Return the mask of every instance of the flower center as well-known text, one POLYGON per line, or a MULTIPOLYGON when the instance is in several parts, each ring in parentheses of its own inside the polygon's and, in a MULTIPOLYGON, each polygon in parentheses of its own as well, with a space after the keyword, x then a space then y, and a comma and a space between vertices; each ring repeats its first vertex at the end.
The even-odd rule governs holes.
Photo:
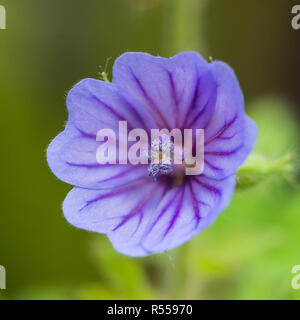
POLYGON ((167 135, 163 135, 158 138, 153 140, 151 144, 151 151, 149 151, 147 156, 151 163, 148 168, 148 172, 149 176, 152 180, 156 181, 160 175, 169 175, 173 171, 174 153, 174 144, 167 135))

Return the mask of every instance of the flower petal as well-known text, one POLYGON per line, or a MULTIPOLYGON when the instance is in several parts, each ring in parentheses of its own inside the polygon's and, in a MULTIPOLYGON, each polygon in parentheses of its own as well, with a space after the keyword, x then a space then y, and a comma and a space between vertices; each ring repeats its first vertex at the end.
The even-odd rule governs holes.
POLYGON ((80 187, 89 188, 108 188, 119 185, 125 184, 146 174, 146 168, 141 166, 123 165, 100 165, 96 160, 96 152, 101 143, 96 141, 97 132, 101 129, 113 129, 118 138, 119 121, 126 120, 128 124, 128 131, 132 128, 145 128, 145 123, 143 118, 135 111, 134 102, 124 98, 125 94, 122 89, 110 83, 92 79, 85 79, 78 83, 69 93, 67 99, 67 103, 69 114, 68 122, 65 130, 52 141, 47 151, 47 159, 50 167, 55 175, 63 181, 80 187))
POLYGON ((215 91, 215 83, 212 74, 209 70, 209 65, 200 55, 195 52, 185 52, 168 59, 158 57, 154 57, 145 53, 139 53, 131 52, 122 55, 115 61, 113 73, 114 82, 122 87, 126 88, 131 95, 138 98, 145 108, 150 111, 161 128, 171 129, 176 128, 181 128, 190 120, 200 115, 202 110, 202 122, 204 126, 212 114, 214 108, 213 94, 215 91), (187 117, 192 113, 192 118, 187 117), (208 108, 207 104, 211 104, 208 108))
POLYGON ((93 135, 86 134, 80 131, 73 125, 69 123, 64 131, 57 136, 51 143, 47 150, 47 159, 49 166, 54 174, 61 180, 68 183, 79 187, 88 188, 109 188, 126 184, 139 178, 147 175, 147 171, 144 165, 134 165, 129 164, 125 165, 102 165, 97 162, 96 157, 97 148, 101 145, 101 142, 96 141, 93 135))
POLYGON ((244 110, 244 102, 242 93, 237 79, 232 69, 227 64, 220 62, 213 62, 210 65, 218 85, 216 107, 213 115, 205 129, 205 156, 204 160, 205 162, 204 175, 216 179, 223 179, 233 174, 243 163, 253 148, 256 140, 257 132, 257 128, 255 124, 246 114, 244 110))
POLYGON ((209 67, 209 63, 205 60, 196 52, 184 52, 167 59, 163 60, 162 63, 169 74, 173 88, 178 111, 178 117, 177 126, 182 129, 193 128, 205 128, 206 125, 214 112, 217 88, 215 79, 209 67))
POLYGON ((84 79, 74 86, 70 91, 67 98, 67 105, 69 113, 69 121, 79 130, 88 135, 96 135, 99 130, 105 128, 109 128, 114 129, 116 133, 118 130, 119 121, 128 121, 128 130, 135 128, 144 128, 144 123, 139 114, 137 114, 134 108, 124 97, 126 94, 123 90, 112 83, 102 81, 94 79, 84 79))
POLYGON ((166 190, 163 184, 152 182, 148 180, 140 179, 124 187, 107 190, 94 190, 75 188, 69 193, 64 203, 63 208, 66 219, 76 227, 100 233, 106 233, 117 251, 130 256, 143 256, 168 250, 189 240, 213 222, 217 216, 229 203, 235 186, 235 176, 221 181, 216 181, 203 177, 199 177, 188 180, 184 186, 166 190))
POLYGON ((145 255, 149 254, 139 244, 141 238, 147 225, 161 198, 164 191, 164 186, 153 182, 148 179, 140 179, 131 184, 124 187, 107 190, 94 190, 75 188, 69 193, 63 204, 63 209, 66 219, 74 226, 91 231, 108 234, 112 242, 116 249, 129 255, 136 256, 145 255))
POLYGON ((229 204, 235 187, 235 177, 232 176, 224 180, 214 180, 201 176, 197 176, 188 180, 184 186, 179 187, 169 190, 160 203, 154 215, 142 242, 144 248, 151 252, 162 252, 171 249, 188 241, 213 222, 221 211, 229 204))

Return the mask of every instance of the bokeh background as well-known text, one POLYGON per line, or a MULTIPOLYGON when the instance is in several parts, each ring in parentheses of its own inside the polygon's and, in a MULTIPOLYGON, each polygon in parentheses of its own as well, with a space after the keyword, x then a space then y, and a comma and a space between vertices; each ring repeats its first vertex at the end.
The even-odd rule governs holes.
POLYGON ((291 8, 298 1, 280 0, 95 0, 78 1, 72 0, 0 0, 7 10, 7 30, 0 30, 0 171, 0 264, 7 269, 7 291, 0 290, 0 299, 249 299, 300 299, 300 290, 291 289, 292 267, 300 264, 300 190, 298 186, 300 115, 299 98, 300 32, 291 28, 291 8), (228 209, 220 215, 217 222, 187 244, 164 254, 150 256, 145 258, 128 258, 115 252, 106 237, 73 228, 64 219, 60 205, 71 187, 57 180, 47 166, 45 152, 50 141, 62 130, 67 117, 65 102, 66 92, 79 80, 86 77, 100 78, 100 73, 105 70, 110 77, 112 65, 116 57, 127 51, 143 51, 167 57, 184 50, 198 50, 204 57, 226 61, 235 69, 244 92, 247 112, 257 121, 260 131, 256 152, 273 162, 290 155, 292 170, 287 175, 286 168, 262 171, 259 183, 238 189, 228 209))

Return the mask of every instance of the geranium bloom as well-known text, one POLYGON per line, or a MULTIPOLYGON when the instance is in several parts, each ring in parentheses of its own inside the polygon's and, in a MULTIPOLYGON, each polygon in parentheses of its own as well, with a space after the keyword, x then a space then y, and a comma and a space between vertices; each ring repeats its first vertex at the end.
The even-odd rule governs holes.
MULTIPOLYGON (((227 64, 218 61, 209 63, 195 52, 185 52, 168 59, 157 57, 144 53, 126 53, 119 57, 113 66, 113 83, 91 79, 82 80, 68 93, 67 102, 69 118, 64 131, 53 140, 48 149, 47 156, 49 165, 55 175, 60 179, 75 186, 65 199, 63 206, 64 215, 69 222, 76 227, 95 232, 107 234, 115 249, 124 254, 132 256, 140 256, 166 251, 188 241, 213 222, 221 211, 229 204, 235 187, 235 173, 245 160, 253 148, 257 133, 256 124, 245 114, 243 97, 239 84, 233 71, 227 64), (183 171, 177 171, 171 162, 163 162, 158 165, 132 164, 108 164, 100 165, 96 160, 96 153, 100 143, 96 138, 97 132, 103 128, 110 128, 117 132, 119 121, 128 121, 128 129, 141 128, 148 132, 153 128, 182 129, 204 129, 204 171, 199 175, 185 175, 183 171)), ((156 142, 158 148, 162 148, 161 141, 156 142)))

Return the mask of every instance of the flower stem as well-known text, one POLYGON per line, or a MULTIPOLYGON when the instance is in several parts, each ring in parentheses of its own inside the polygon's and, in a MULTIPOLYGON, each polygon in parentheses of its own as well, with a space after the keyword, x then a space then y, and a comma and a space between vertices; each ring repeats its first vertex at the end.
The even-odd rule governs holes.
POLYGON ((167 49, 167 54, 173 55, 181 51, 193 50, 198 51, 205 55, 205 48, 200 25, 202 15, 204 11, 203 9, 207 0, 168 0, 165 12, 166 17, 165 30, 166 36, 165 34, 167 49))

